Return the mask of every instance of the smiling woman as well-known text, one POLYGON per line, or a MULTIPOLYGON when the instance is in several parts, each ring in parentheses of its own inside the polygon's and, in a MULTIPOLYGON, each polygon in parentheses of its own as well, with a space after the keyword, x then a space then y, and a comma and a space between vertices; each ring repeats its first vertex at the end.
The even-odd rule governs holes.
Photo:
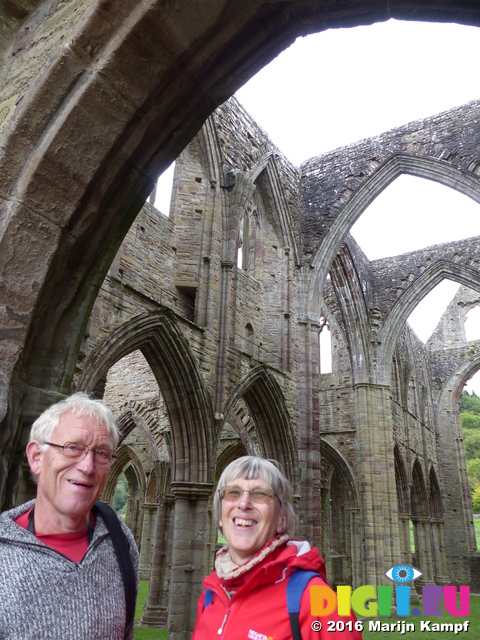
MULTIPOLYGON (((214 572, 204 580, 205 591, 200 598, 193 640, 205 640, 217 636, 235 640, 242 638, 274 637, 278 640, 292 639, 293 628, 287 607, 287 587, 290 575, 299 572, 312 572, 308 586, 326 585, 325 565, 316 548, 311 548, 308 542, 293 540, 289 536, 294 526, 295 516, 292 504, 292 488, 276 462, 252 456, 245 456, 234 461, 226 467, 219 480, 213 503, 213 515, 228 544, 217 553, 214 572)), ((332 631, 327 633, 327 625, 312 627, 312 623, 321 621, 311 615, 310 591, 307 587, 303 593, 298 614, 299 631, 303 640, 332 638, 332 631)), ((360 639, 362 634, 343 625, 341 637, 347 640, 360 639)), ((354 629, 353 619, 343 618, 344 623, 352 621, 350 627, 354 629)), ((327 619, 338 621, 338 612, 327 619)))

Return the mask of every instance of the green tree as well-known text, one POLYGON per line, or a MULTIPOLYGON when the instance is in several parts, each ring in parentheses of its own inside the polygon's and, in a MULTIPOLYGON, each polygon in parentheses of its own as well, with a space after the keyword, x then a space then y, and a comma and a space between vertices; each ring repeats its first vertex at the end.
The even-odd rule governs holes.
POLYGON ((477 514, 480 513, 480 485, 477 485, 473 491, 472 492, 472 507, 473 513, 477 514))
POLYGON ((475 430, 480 430, 480 414, 475 414, 468 411, 460 413, 462 427, 464 428, 475 430))
POLYGON ((113 502, 113 508, 116 512, 121 514, 125 509, 128 499, 128 482, 126 476, 122 473, 119 477, 115 488, 113 502))
POLYGON ((470 486, 472 490, 477 486, 480 486, 480 458, 475 458, 467 461, 467 471, 470 483, 470 486))
POLYGON ((480 429, 468 429, 464 428, 463 431, 464 446, 465 450, 466 460, 469 461, 480 457, 480 429))
POLYGON ((470 395, 468 392, 464 391, 461 397, 460 409, 461 413, 467 411, 471 413, 480 415, 480 397, 475 394, 475 391, 470 395))

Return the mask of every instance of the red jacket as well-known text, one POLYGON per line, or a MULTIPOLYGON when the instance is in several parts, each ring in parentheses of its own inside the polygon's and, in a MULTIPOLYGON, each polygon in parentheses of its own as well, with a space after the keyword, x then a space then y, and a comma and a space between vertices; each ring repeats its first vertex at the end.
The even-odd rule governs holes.
POLYGON ((197 619, 192 640, 211 640, 215 638, 222 640, 291 640, 292 636, 291 627, 286 602, 286 587, 289 573, 301 568, 319 573, 322 577, 312 578, 302 596, 299 618, 303 640, 362 640, 361 631, 355 631, 355 617, 347 618, 340 618, 337 613, 321 618, 311 616, 309 585, 326 585, 325 572, 325 565, 316 548, 311 548, 307 542, 291 541, 273 552, 236 582, 234 594, 230 600, 215 571, 203 580, 204 587, 211 589, 214 593, 212 602, 204 609, 204 592, 199 599, 197 619), (321 631, 314 631, 311 624, 320 621, 322 625, 321 631), (335 626, 335 621, 341 621, 338 631, 327 630, 335 626))

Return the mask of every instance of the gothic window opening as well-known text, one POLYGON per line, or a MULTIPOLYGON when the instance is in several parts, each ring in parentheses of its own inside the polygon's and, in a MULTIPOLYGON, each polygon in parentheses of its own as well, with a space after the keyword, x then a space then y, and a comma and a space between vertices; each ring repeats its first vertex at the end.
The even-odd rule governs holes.
POLYGON ((240 224, 238 249, 237 258, 237 266, 255 278, 256 241, 257 243, 257 208, 255 203, 249 203, 242 220, 240 224))
POLYGON ((163 214, 169 218, 172 197, 175 162, 174 162, 160 175, 147 201, 163 214))
POLYGON ((465 322, 464 324, 466 340, 468 341, 479 340, 480 338, 480 304, 471 309, 467 312, 465 322))
POLYGON ((323 374, 332 373, 333 368, 332 363, 332 339, 328 321, 323 316, 320 319, 319 348, 320 354, 320 373, 323 374))
POLYGON ((251 356, 254 356, 254 336, 255 338, 254 330, 251 324, 247 323, 245 327, 245 341, 244 352, 251 356))

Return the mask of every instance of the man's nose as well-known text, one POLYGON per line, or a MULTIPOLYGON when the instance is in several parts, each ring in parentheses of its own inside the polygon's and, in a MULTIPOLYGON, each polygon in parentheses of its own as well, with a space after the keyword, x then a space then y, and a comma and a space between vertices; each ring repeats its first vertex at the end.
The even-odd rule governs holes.
POLYGON ((77 464, 81 469, 90 471, 95 469, 95 455, 94 450, 88 449, 85 455, 81 458, 77 464))

